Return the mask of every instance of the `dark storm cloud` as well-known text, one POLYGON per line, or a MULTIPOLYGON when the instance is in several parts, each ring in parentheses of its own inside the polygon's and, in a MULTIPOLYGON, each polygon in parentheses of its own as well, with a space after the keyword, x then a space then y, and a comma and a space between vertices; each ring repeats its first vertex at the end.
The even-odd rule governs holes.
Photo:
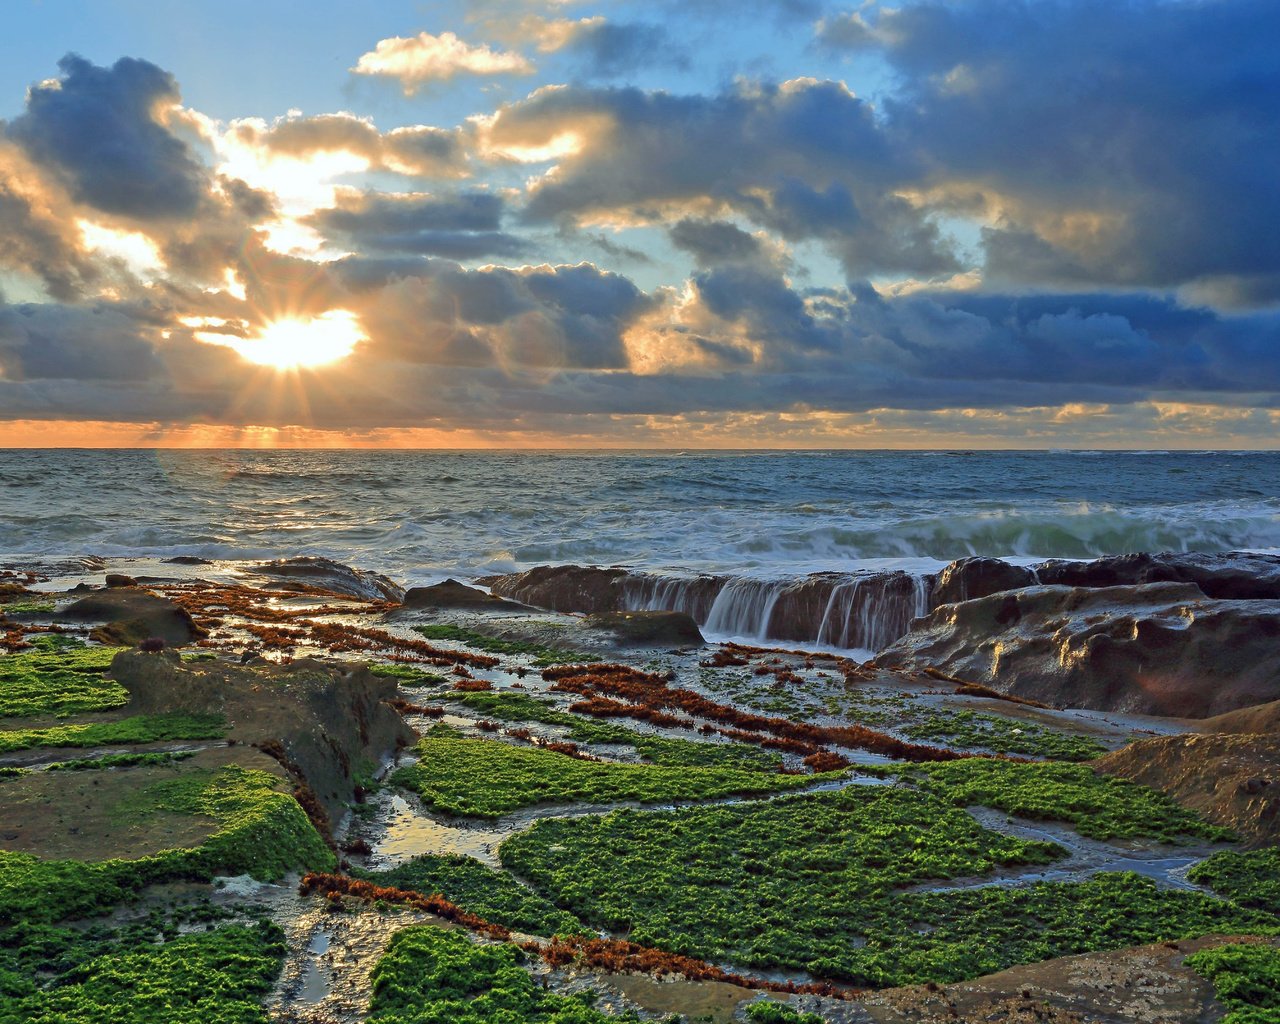
POLYGON ((101 305, 93 308, 50 304, 26 304, 14 306, 0 305, 0 376, 10 380, 67 380, 137 382, 153 377, 160 367, 150 335, 156 333, 149 316, 137 310, 101 305))
POLYGON ((961 182, 996 195, 1005 216, 983 238, 990 274, 1011 281, 1166 287, 1196 282, 1263 301, 1280 299, 1280 185, 1273 169, 1280 163, 1280 72, 1273 41, 1280 37, 1280 6, 1268 0, 1197 3, 1079 1, 1030 4, 1008 0, 971 0, 965 3, 923 2, 824 23, 823 39, 860 48, 875 43, 899 73, 900 89, 886 104, 888 132, 930 161, 933 183, 961 182))
POLYGON ((30 89, 26 112, 8 126, 7 135, 24 146, 36 161, 55 169, 68 184, 76 199, 105 212, 143 220, 186 217, 195 213, 208 187, 208 171, 194 158, 187 144, 167 129, 157 117, 162 107, 179 103, 178 88, 173 76, 148 62, 124 57, 109 68, 97 67, 79 56, 68 55, 58 63, 63 76, 55 84, 43 83, 30 89))
POLYGON ((543 145, 567 132, 578 132, 584 139, 581 149, 531 189, 524 217, 533 222, 589 218, 596 213, 620 213, 644 219, 658 218, 666 208, 709 204, 741 213, 793 240, 815 238, 829 242, 851 275, 894 271, 933 276, 959 268, 947 244, 922 212, 891 193, 916 175, 915 158, 888 141, 869 106, 839 83, 801 80, 780 86, 754 85, 716 96, 680 96, 629 89, 562 88, 538 91, 525 101, 503 108, 490 131, 498 145, 543 145))

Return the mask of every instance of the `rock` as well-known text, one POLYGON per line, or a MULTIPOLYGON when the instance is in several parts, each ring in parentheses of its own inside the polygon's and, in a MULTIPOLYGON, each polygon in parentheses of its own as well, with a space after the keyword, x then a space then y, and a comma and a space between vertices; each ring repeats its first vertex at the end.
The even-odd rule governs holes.
POLYGON ((402 607, 407 610, 430 609, 461 609, 479 611, 529 611, 528 606, 493 595, 477 588, 466 586, 452 578, 431 586, 410 588, 404 595, 402 607))
POLYGON ((929 668, 1003 692, 1053 705, 1179 717, 1205 717, 1280 698, 1280 604, 1269 601, 1210 600, 1192 584, 1160 583, 1091 589, 1044 585, 940 607, 914 624, 913 630, 875 658, 877 666, 922 672, 929 668))
POLYGON ((138 581, 132 577, 124 574, 108 573, 105 577, 105 584, 107 588, 137 587, 138 581))
POLYGON ((374 675, 364 666, 306 658, 284 665, 260 661, 247 666, 220 661, 182 662, 174 651, 153 655, 125 651, 115 657, 108 674, 130 694, 129 714, 222 713, 231 724, 229 739, 257 746, 298 773, 318 798, 333 822, 338 822, 355 796, 355 773, 383 762, 399 747, 412 741, 415 734, 386 702, 396 698, 396 680, 374 675))
POLYGON ((667 646, 671 647, 702 646, 705 642, 694 619, 688 613, 667 611, 628 611, 600 613, 588 616, 585 622, 587 628, 610 632, 626 645, 643 646, 667 646))
POLYGON ((1280 734, 1280 700, 1246 708, 1209 718, 1197 724, 1197 731, 1211 733, 1263 734, 1280 734))
POLYGON ((940 605, 981 598, 996 593, 1037 585, 1037 574, 1030 569, 1014 565, 996 558, 972 557, 953 561, 943 569, 932 591, 930 600, 933 607, 940 605))
POLYGON ((1202 814, 1212 822, 1235 830, 1255 844, 1280 843, 1280 801, 1275 784, 1259 784, 1272 778, 1280 761, 1280 735, 1189 734, 1138 741, 1093 762, 1098 771, 1135 781, 1164 793, 1183 805, 1202 814))
POLYGON ((603 568, 563 565, 559 566, 542 566, 519 573, 483 578, 476 582, 489 587, 492 593, 529 605, 561 612, 593 613, 623 610, 625 601, 624 581, 629 574, 623 568, 603 568))
POLYGON ((279 587, 288 590, 288 582, 294 582, 361 600, 399 602, 404 598, 404 590, 386 576, 368 571, 355 569, 323 557, 304 556, 275 561, 251 567, 249 571, 284 581, 279 587))
POLYGON ((1129 554, 1084 562, 1051 560, 1035 568, 1041 584, 1083 587, 1104 587, 1164 582, 1194 583, 1208 597, 1226 600, 1280 599, 1280 556, 1237 552, 1217 554, 1163 552, 1129 554))
POLYGON ((70 621, 107 623, 91 635, 104 644, 134 646, 150 638, 160 638, 168 645, 178 646, 206 636, 206 632, 196 625, 188 612, 165 597, 137 588, 117 587, 107 590, 95 591, 59 612, 58 618, 70 621))
POLYGON ((162 560, 167 564, 188 565, 208 565, 213 564, 211 560, 196 556, 186 555, 180 555, 162 560))

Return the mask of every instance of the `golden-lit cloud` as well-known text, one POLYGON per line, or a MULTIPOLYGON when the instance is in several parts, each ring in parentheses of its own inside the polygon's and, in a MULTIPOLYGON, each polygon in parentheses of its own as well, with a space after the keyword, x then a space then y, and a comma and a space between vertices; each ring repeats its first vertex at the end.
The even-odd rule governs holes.
POLYGON ((459 74, 488 75, 510 74, 525 75, 533 73, 534 64, 517 52, 495 50, 487 45, 471 45, 449 31, 434 35, 424 31, 413 37, 394 37, 380 40, 372 51, 364 53, 350 70, 357 75, 390 77, 399 80, 406 95, 411 95, 427 83, 447 81, 459 74))

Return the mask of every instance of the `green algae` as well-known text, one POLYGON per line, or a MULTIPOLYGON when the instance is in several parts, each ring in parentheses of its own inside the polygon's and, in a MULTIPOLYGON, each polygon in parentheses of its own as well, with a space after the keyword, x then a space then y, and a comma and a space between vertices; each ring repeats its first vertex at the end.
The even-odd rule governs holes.
POLYGON ((1101 840, 1145 838, 1166 842, 1184 842, 1188 840, 1231 841, 1237 837, 1229 830, 1209 823, 1155 790, 1126 780, 1097 773, 1087 765, 1060 763, 1019 763, 988 758, 970 758, 965 760, 915 764, 901 768, 883 769, 957 806, 981 805, 1024 818, 1059 821, 1072 825, 1082 835, 1101 840))
POLYGON ((42 747, 87 747, 111 744, 140 744, 161 741, 215 739, 225 736, 227 725, 225 718, 218 714, 172 714, 135 716, 114 722, 61 726, 39 729, 0 731, 0 753, 42 747))
POLYGON ((432 624, 413 627, 414 631, 431 640, 445 640, 459 642, 490 654, 529 656, 536 667, 547 667, 559 664, 593 662, 601 660, 598 656, 577 650, 550 646, 532 641, 511 640, 499 638, 470 629, 446 624, 432 624))
POLYGON ((353 875, 379 885, 411 890, 427 895, 438 894, 467 911, 520 932, 544 936, 582 934, 587 930, 580 920, 517 882, 509 875, 493 870, 476 859, 460 855, 422 855, 394 868, 382 871, 352 871, 353 875))
POLYGON ((540 987, 522 965, 523 954, 514 944, 479 944, 470 940, 464 932, 423 925, 405 928, 394 935, 386 952, 371 972, 372 992, 368 1018, 370 1024, 579 1024, 601 1024, 622 1020, 637 1020, 633 1015, 614 1017, 592 1008, 590 995, 562 995, 540 987))
MULTIPOLYGON (((138 935, 89 940, 66 930, 46 929, 39 933, 27 932, 15 955, 0 956, 0 1024, 198 1024, 265 1024, 267 1018, 261 1004, 279 974, 286 949, 282 930, 265 921, 254 927, 232 926, 155 941, 140 940, 138 935)), ((4 936, 8 950, 15 952, 10 936, 4 936)))
POLYGON ((28 854, 0 850, 0 926, 19 920, 49 922, 100 913, 133 896, 146 885, 175 880, 206 881, 219 874, 248 874, 260 880, 276 880, 294 868, 333 869, 335 858, 293 797, 275 790, 280 781, 269 773, 231 765, 212 770, 194 770, 142 789, 125 803, 121 811, 143 825, 151 813, 163 811, 213 819, 217 830, 197 847, 168 850, 138 859, 89 862, 70 860, 44 860, 28 854))
POLYGON ((838 776, 803 776, 772 774, 723 764, 700 767, 672 767, 587 761, 539 748, 517 747, 503 742, 461 738, 451 730, 437 726, 418 744, 419 763, 394 772, 389 781, 419 795, 430 808, 452 815, 496 818, 524 807, 547 803, 606 803, 624 801, 651 803, 781 791, 838 776))
POLYGON ((1106 752, 1106 748, 1093 739, 998 716, 967 711, 950 711, 945 714, 932 713, 902 730, 904 735, 914 740, 942 741, 955 748, 988 750, 995 753, 1019 755, 1074 762, 1091 760, 1106 752))
POLYGON ((103 674, 121 648, 88 646, 52 634, 36 638, 34 650, 0 656, 0 717, 64 716, 105 710, 126 704, 129 695, 118 683, 104 678, 103 674))
POLYGON ((988 885, 921 891, 908 888, 931 881, 990 877, 1002 868, 1050 863, 1065 852, 1055 844, 1025 841, 983 828, 969 814, 934 793, 893 787, 850 787, 843 790, 734 805, 655 812, 621 810, 605 816, 542 820, 500 846, 501 862, 543 894, 589 923, 663 950, 760 969, 797 969, 858 985, 885 986, 962 980, 1021 964, 1067 955, 1221 931, 1252 932, 1280 927, 1277 917, 1197 892, 1165 889, 1133 873, 1102 874, 1083 882, 988 885))
POLYGON ((1277 1024, 1280 1020, 1280 950, 1272 946, 1257 944, 1231 944, 1197 952, 1187 958, 1186 964, 1213 983, 1216 997, 1229 1010, 1221 1024, 1277 1024))
POLYGON ((1280 913, 1280 848, 1271 847, 1252 851, 1223 850, 1193 866, 1188 872, 1188 880, 1208 886, 1221 895, 1240 905, 1280 913))

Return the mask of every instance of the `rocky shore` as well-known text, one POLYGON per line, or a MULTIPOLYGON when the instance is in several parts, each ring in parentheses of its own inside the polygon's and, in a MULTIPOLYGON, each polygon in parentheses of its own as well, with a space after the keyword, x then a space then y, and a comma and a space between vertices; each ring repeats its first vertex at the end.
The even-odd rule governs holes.
POLYGON ((161 1007, 191 1000, 208 1020, 395 1021, 456 1017, 500 998, 523 1020, 605 1024, 613 1014, 787 1024, 944 1020, 1214 1021, 1225 1012, 1213 994, 1224 963, 1269 966, 1280 929, 1280 558, 1161 554, 1026 566, 963 558, 933 576, 821 574, 779 582, 645 577, 617 568, 547 567, 473 586, 453 580, 406 590, 389 578, 315 557, 239 565, 198 560, 7 568, 0 576, 0 1020, 100 1020, 119 976, 157 1000, 140 1020, 172 1020, 161 1007), (778 641, 716 642, 752 620, 778 641), (468 1002, 455 1003, 447 976, 467 977, 468 1002), (197 994, 216 975, 218 999, 197 994))

